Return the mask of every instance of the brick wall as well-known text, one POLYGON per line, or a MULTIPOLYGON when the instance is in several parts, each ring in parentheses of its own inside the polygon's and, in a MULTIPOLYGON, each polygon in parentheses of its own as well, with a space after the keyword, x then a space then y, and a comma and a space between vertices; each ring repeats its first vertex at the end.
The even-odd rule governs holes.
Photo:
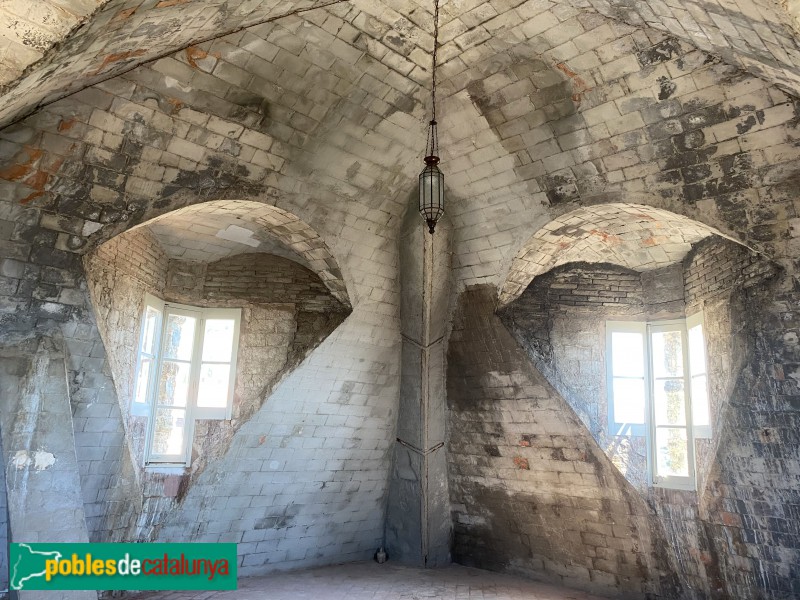
MULTIPOLYGON (((688 316, 702 310, 704 317, 711 410, 714 419, 713 430, 719 432, 723 423, 723 410, 728 400, 734 395, 738 375, 746 365, 748 351, 744 324, 741 315, 746 314, 746 297, 768 283, 776 273, 775 265, 742 246, 720 238, 711 238, 698 244, 684 261, 685 298, 688 316)), ((696 445, 696 460, 702 488, 714 457, 716 443, 699 439, 696 445)))
POLYGON ((461 294, 448 354, 448 403, 450 415, 448 457, 455 540, 452 548, 455 560, 464 564, 519 573, 621 597, 639 597, 646 593, 665 598, 682 597, 663 549, 665 543, 659 523, 650 517, 645 503, 614 467, 569 406, 533 366, 526 355, 494 313, 493 290, 479 287, 461 294))
MULTIPOLYGON (((454 262, 458 280, 464 284, 487 283, 503 287, 516 258, 536 260, 537 244, 528 245, 554 217, 569 219, 577 206, 593 208, 612 202, 639 204, 679 213, 732 236, 770 255, 797 252, 787 247, 788 240, 797 238, 788 221, 795 212, 792 193, 798 149, 793 147, 795 99, 760 80, 718 61, 716 57, 642 29, 618 30, 618 37, 589 46, 559 67, 559 57, 520 69, 506 55, 528 50, 524 42, 476 62, 452 64, 448 84, 452 85, 453 120, 470 126, 457 128, 449 145, 458 147, 457 156, 448 161, 448 187, 465 201, 454 204, 448 213, 458 231, 454 262), (619 61, 624 70, 605 69, 604 60, 619 61), (632 54, 621 58, 619 48, 631 49, 632 54), (502 110, 512 97, 513 111, 502 110), (547 207, 560 206, 567 214, 551 210, 547 207)), ((616 232, 599 227, 592 239, 597 246, 616 232)), ((576 17, 606 30, 601 19, 587 15, 576 17)), ((659 234, 672 240, 674 235, 667 226, 659 234)), ((557 257, 566 250, 557 247, 549 251, 557 257)), ((585 224, 587 232, 594 229, 591 221, 585 224)))
POLYGON ((680 268, 678 274, 677 293, 661 282, 675 282, 672 267, 641 273, 614 265, 574 264, 565 265, 536 278, 520 298, 500 312, 500 317, 529 355, 536 366, 567 401, 612 461, 632 484, 639 488, 646 486, 646 447, 643 438, 613 438, 609 436, 606 383, 605 320, 643 320, 660 316, 674 317, 683 315, 683 307, 675 305, 674 298, 683 294, 680 268))
POLYGON ((116 237, 97 249, 96 257, 113 266, 120 276, 131 277, 135 279, 151 290, 163 290, 165 286, 169 260, 155 237, 146 226, 131 231, 128 235, 116 237))
POLYGON ((200 421, 195 430, 191 470, 178 483, 156 472, 134 468, 134 478, 140 482, 143 505, 137 517, 136 534, 144 540, 156 535, 161 514, 171 509, 179 488, 185 491, 207 466, 224 455, 236 430, 256 412, 281 376, 295 367, 345 318, 346 311, 314 273, 290 260, 266 254, 235 256, 209 265, 168 259, 150 230, 143 226, 110 240, 87 258, 87 277, 97 308, 99 328, 109 350, 109 359, 119 402, 106 394, 108 402, 89 406, 76 416, 76 426, 81 433, 78 445, 84 473, 84 488, 94 536, 115 536, 117 529, 129 527, 130 514, 103 503, 104 495, 111 495, 111 479, 122 470, 120 443, 112 457, 94 432, 112 431, 118 434, 124 431, 117 412, 122 409, 132 465, 143 465, 146 418, 129 415, 144 296, 146 292, 162 299, 203 306, 242 307, 242 318, 232 421, 200 421))
MULTIPOLYGON (((146 64, 51 104, 0 132, 0 248, 3 257, 0 302, 3 337, 60 327, 71 345, 73 395, 89 405, 101 394, 114 395, 90 305, 86 300, 79 256, 96 242, 187 204, 234 197, 281 205, 319 234, 340 262, 356 310, 336 334, 277 387, 250 430, 238 437, 213 474, 224 486, 207 479, 171 523, 171 537, 230 535, 254 536, 247 567, 253 571, 275 562, 296 565, 371 554, 381 525, 380 503, 389 466, 384 452, 392 442, 397 393, 398 331, 397 230, 416 176, 425 71, 405 56, 430 46, 425 31, 397 52, 395 23, 412 26, 382 3, 345 4, 224 37, 146 64), (335 440, 338 462, 318 462, 320 438, 335 440), (268 507, 245 484, 260 470, 268 507), (271 493, 289 481, 298 496, 271 493), (303 517, 283 526, 295 511, 303 517)), ((782 91, 797 75, 776 69, 768 50, 749 48, 767 60, 762 78, 747 74, 721 60, 739 60, 725 46, 740 47, 759 30, 787 64, 797 50, 777 21, 728 24, 730 11, 691 11, 701 25, 690 34, 682 30, 682 14, 653 16, 645 4, 604 16, 572 5, 540 12, 535 2, 508 10, 497 3, 454 17, 443 50, 442 96, 450 124, 442 131, 450 197, 447 217, 455 229, 454 276, 457 284, 500 283, 524 240, 572 205, 629 201, 682 213, 748 242, 791 268, 797 254, 796 199, 796 99, 782 91), (714 39, 713 56, 663 33, 674 28, 684 38, 714 39), (496 38, 514 40, 499 47, 496 38)), ((796 273, 788 272, 776 296, 764 299, 759 312, 734 314, 733 323, 749 323, 757 355, 739 389, 754 392, 734 411, 721 465, 719 514, 738 514, 743 527, 719 526, 716 564, 727 573, 730 595, 782 590, 791 575, 793 541, 780 536, 794 505, 785 477, 800 464, 796 437, 798 340, 796 273), (779 552, 746 546, 756 537, 770 540, 779 552), (764 496, 777 519, 765 519, 764 496)), ((44 82, 37 72, 11 95, 0 113, 17 116, 69 82, 71 92, 85 83, 76 70, 104 78, 134 65, 107 55, 83 61, 57 55, 44 82)), ((133 22, 172 36, 175 19, 156 20, 192 3, 127 15, 114 26, 129 33, 133 22)), ((112 446, 117 432, 101 432, 112 446)))
POLYGON ((76 445, 88 529, 91 541, 104 541, 128 531, 137 509, 141 506, 138 471, 145 428, 144 419, 128 415, 134 379, 140 322, 145 292, 159 296, 166 282, 168 259, 147 228, 137 228, 128 235, 115 238, 85 259, 88 287, 96 313, 97 325, 68 324, 67 346, 73 371, 71 389, 76 445))
POLYGON ((233 297, 261 303, 287 302, 297 304, 303 311, 324 312, 341 312, 343 307, 331 294, 316 274, 295 262, 288 259, 276 256, 252 253, 239 255, 211 263, 206 268, 202 294, 208 301, 224 297, 233 297))
MULTIPOLYGON (((753 508, 732 499, 741 493, 724 482, 737 481, 746 489, 754 476, 766 482, 769 478, 771 460, 762 458, 762 451, 742 442, 740 432, 748 430, 749 417, 745 417, 752 387, 757 381, 752 370, 758 329, 763 326, 765 299, 770 297, 778 270, 773 263, 739 245, 716 236, 699 242, 677 268, 677 280, 672 269, 629 275, 623 269, 593 265, 568 265, 536 278, 520 298, 499 313, 503 321, 537 367, 556 388, 621 473, 649 503, 651 517, 673 542, 665 546, 683 585, 685 597, 699 598, 714 597, 712 590, 723 589, 733 597, 759 597, 751 586, 769 590, 767 598, 789 598, 791 576, 768 559, 770 553, 759 540, 771 539, 770 522, 760 521, 762 515, 786 514, 780 503, 753 508), (683 316, 684 297, 687 315, 702 309, 704 314, 714 439, 695 441, 698 493, 648 487, 646 476, 645 438, 612 438, 606 430, 605 349, 605 319, 632 320, 662 318, 665 306, 672 317, 683 316), (585 283, 596 289, 598 272, 627 281, 632 277, 638 279, 640 304, 605 306, 598 293, 592 306, 572 295, 585 283), (756 554, 775 580, 754 582, 743 574, 754 572, 749 558, 721 558, 730 555, 732 546, 723 541, 743 537, 751 540, 749 556, 756 554), (563 282, 569 281, 569 293, 564 294, 563 282)), ((782 553, 792 553, 791 537, 777 541, 782 553)), ((767 493, 774 498, 783 484, 767 493)))
POLYGON ((544 302, 548 305, 559 307, 587 307, 593 309, 604 307, 609 310, 616 308, 629 310, 633 307, 643 307, 644 299, 640 273, 613 266, 585 265, 582 269, 573 264, 569 269, 559 269, 551 272, 548 283, 542 283, 540 290, 547 292, 544 302))
POLYGON ((382 317, 353 314, 318 347, 302 364, 279 383, 256 414, 238 430, 224 456, 208 467, 187 493, 178 510, 167 516, 158 534, 157 541, 238 542, 241 559, 240 575, 262 574, 271 570, 354 560, 367 560, 382 542, 387 460, 394 438, 394 403, 386 400, 386 388, 397 386, 399 353, 392 343, 374 336, 384 326, 382 317))
MULTIPOLYGON (((407 179, 396 170, 377 168, 372 159, 388 166, 407 163, 397 160, 404 144, 390 144, 384 135, 369 135, 369 145, 346 136, 314 141, 316 151, 333 152, 343 161, 319 161, 302 147, 315 123, 296 110, 326 115, 338 124, 345 112, 360 124, 376 117, 361 106, 368 93, 347 87, 344 100, 323 86, 311 84, 329 103, 321 110, 312 103, 300 107, 291 99, 293 128, 279 97, 269 99, 271 119, 263 125, 258 107, 242 107, 244 90, 229 102, 230 83, 210 77, 204 78, 205 91, 179 92, 167 82, 182 77, 187 85, 195 73, 180 56, 127 80, 115 79, 72 100, 65 100, 13 127, 27 140, 48 138, 47 162, 57 171, 61 156, 65 179, 49 178, 44 195, 59 186, 65 199, 45 217, 38 192, 25 205, 18 202, 30 194, 24 181, 2 180, 3 217, 20 221, 19 228, 2 226, 4 287, 0 288, 0 317, 8 332, 60 327, 76 348, 72 355, 83 367, 72 372, 74 398, 88 407, 101 394, 110 396, 112 406, 127 405, 116 393, 85 286, 80 257, 98 242, 170 210, 211 199, 235 197, 249 199, 281 222, 259 221, 279 239, 293 243, 306 260, 346 297, 342 271, 357 309, 337 336, 311 355, 308 350, 338 324, 343 314, 302 310, 287 363, 296 367, 292 377, 277 376, 274 387, 263 385, 255 413, 263 420, 254 430, 214 447, 225 453, 202 468, 224 484, 179 486, 180 497, 166 497, 165 488, 175 491, 174 482, 153 478, 134 491, 115 484, 104 493, 106 508, 92 526, 114 541, 157 538, 171 524, 164 536, 179 541, 209 540, 224 531, 228 541, 247 539, 253 546, 241 547, 250 571, 369 557, 382 539, 384 499, 395 415, 391 408, 397 397, 398 322, 396 227, 407 202, 397 194, 407 179), (297 478, 298 496, 276 495, 245 486, 255 471, 242 457, 248 451, 258 456, 274 488, 297 478), (286 526, 274 515, 295 511, 300 496, 306 500, 302 524, 286 526), (335 460, 317 461, 323 443, 334 444, 335 460), (248 503, 248 520, 242 520, 232 504, 248 503), (352 162, 358 185, 341 181, 352 162), (42 284, 52 285, 47 300, 32 294, 42 284), (273 416, 269 412, 269 398, 280 398, 280 410, 273 416), (306 165, 327 166, 309 180, 306 165), (282 208, 270 212, 273 195, 282 195, 282 208), (322 422, 303 426, 310 413, 322 422), (231 510, 218 510, 230 498, 231 510), (283 422, 297 424, 285 431, 283 422)), ((416 120, 388 105, 384 129, 397 139, 415 139, 416 120)), ((77 437, 85 445, 128 443, 142 435, 134 423, 125 436, 115 431, 77 437)), ((276 333, 275 321, 266 316, 254 342, 262 343, 265 359, 279 365, 283 355, 263 341, 276 333)), ((122 460, 113 481, 135 482, 138 467, 122 460)), ((261 360, 248 366, 254 384, 273 373, 261 360)), ((19 147, 5 138, 1 144, 4 162, 15 162, 19 147)), ((234 60, 244 55, 224 41, 224 54, 234 60)), ((349 66, 361 79, 365 69, 349 66)), ((272 89, 261 80, 257 91, 272 89)))
MULTIPOLYGON (((90 354, 103 352, 91 304, 87 301, 80 257, 101 241, 175 209, 218 199, 224 212, 228 198, 251 200, 259 209, 259 225, 302 255, 311 267, 358 306, 348 320, 309 355, 342 314, 302 310, 288 360, 296 369, 263 389, 248 431, 238 430, 223 456, 204 466, 202 482, 180 488, 180 499, 165 498, 165 481, 148 481, 134 494, 110 489, 106 501, 130 505, 143 497, 144 508, 127 532, 117 528, 126 517, 113 511, 103 527, 116 541, 157 537, 180 541, 238 540, 248 571, 369 557, 381 542, 390 447, 394 440, 399 355, 396 232, 407 203, 406 184, 416 177, 416 162, 401 160, 402 154, 418 152, 420 77, 410 80, 350 44, 358 34, 350 21, 372 22, 373 16, 343 3, 309 19, 299 18, 241 32, 202 46, 208 60, 185 50, 58 102, 3 131, 0 138, 0 189, 3 272, 0 301, 4 330, 28 333, 35 328, 60 327, 85 348, 84 369, 74 373, 74 394, 89 406, 99 391, 117 396, 104 359, 90 354), (287 45, 276 62, 253 46, 263 49, 287 45), (28 160, 26 144, 39 159, 18 171, 14 165, 28 160), (50 285, 48 299, 32 297, 35 289, 50 285), (259 75, 239 77, 252 67, 259 75), (289 78, 302 85, 285 88, 289 78)), ((267 342, 277 333, 279 316, 264 314, 252 339, 262 345, 262 360, 245 365, 254 388, 284 356, 267 342)), ((373 53, 401 59, 400 53, 370 36, 373 53)), ((121 463, 116 478, 135 482, 137 467, 121 463)), ((126 443, 140 434, 129 428, 126 443)), ((137 21, 149 11, 137 10, 137 21)))
MULTIPOLYGON (((628 480, 642 490, 646 489, 646 446, 642 437, 610 437, 607 426, 608 412, 606 382, 605 321, 682 318, 703 308, 705 314, 710 380, 712 416, 720 418, 724 399, 730 397, 735 376, 742 366, 743 354, 735 348, 736 329, 730 320, 737 300, 731 296, 735 290, 756 287, 775 270, 770 263, 742 246, 715 236, 698 243, 682 264, 641 273, 610 265, 568 264, 536 278, 519 299, 501 311, 501 317, 540 369, 569 403, 628 480)), ((714 444, 704 440, 697 440, 698 476, 703 483, 712 459, 714 444)))
POLYGON ((697 245, 692 253, 684 260, 685 298, 688 314, 694 312, 704 304, 729 295, 734 288, 746 289, 763 283, 767 279, 775 274, 775 268, 769 261, 740 245, 717 238, 711 238, 697 245))

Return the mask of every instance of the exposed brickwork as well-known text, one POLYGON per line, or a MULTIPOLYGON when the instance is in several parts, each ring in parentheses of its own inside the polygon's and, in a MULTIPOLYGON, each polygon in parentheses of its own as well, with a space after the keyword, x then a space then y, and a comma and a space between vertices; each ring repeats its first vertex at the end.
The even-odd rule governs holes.
POLYGON ((713 239, 698 245, 684 265, 685 275, 685 300, 688 308, 699 308, 721 296, 729 295, 734 288, 745 289, 763 284, 764 280, 775 274, 775 267, 761 257, 738 245, 717 239, 713 239))
MULTIPOLYGON (((730 569, 747 570, 754 568, 744 560, 720 561, 717 554, 731 552, 721 541, 740 535, 745 523, 755 524, 747 512, 753 509, 728 499, 729 489, 719 484, 721 476, 739 481, 752 477, 753 460, 760 462, 761 451, 746 446, 727 437, 733 420, 736 431, 743 431, 739 415, 735 417, 741 397, 750 397, 753 332, 763 297, 771 292, 776 266, 739 245, 715 236, 698 243, 678 268, 678 279, 669 283, 678 297, 686 298, 686 314, 704 310, 711 407, 714 439, 695 441, 698 493, 650 488, 646 481, 645 438, 610 438, 606 430, 605 347, 605 319, 635 320, 654 317, 653 308, 662 312, 664 303, 651 304, 669 291, 665 289, 654 294, 648 288, 675 278, 654 271, 633 275, 642 277, 643 304, 606 306, 598 299, 592 307, 577 303, 559 287, 565 281, 579 290, 582 283, 594 288, 598 266, 569 265, 537 278, 521 297, 501 312, 502 318, 539 369, 561 393, 622 474, 645 496, 667 532, 667 539, 679 541, 666 547, 686 589, 702 598, 720 587, 733 597, 750 597, 753 590, 730 569), (720 507, 724 515, 712 513, 710 506, 720 507)), ((774 598, 791 598, 791 576, 768 560, 760 565, 777 575, 769 590, 774 598)), ((608 268, 609 276, 627 280, 625 270, 608 268)), ((782 556, 791 554, 791 542, 780 550, 782 556)), ((753 539, 770 534, 745 533, 753 539)), ((763 510, 770 515, 774 506, 763 510)))
MULTIPOLYGON (((398 247, 409 240, 400 231, 420 165, 430 74, 430 4, 346 1, 257 26, 256 21, 301 6, 290 3, 112 2, 3 94, 0 123, 37 110, 0 134, 0 341, 61 331, 66 341, 73 409, 81 427, 110 427, 101 431, 75 431, 89 470, 84 507, 94 529, 115 540, 239 541, 244 572, 370 557, 383 538, 385 503, 397 419, 400 353, 398 247), (196 298, 203 268, 186 261, 212 262, 242 251, 281 251, 318 275, 332 295, 355 310, 311 355, 303 354, 333 322, 326 312, 299 311, 293 340, 284 314, 250 311, 255 350, 245 376, 252 389, 283 360, 299 366, 251 405, 254 411, 229 442, 208 427, 200 453, 211 458, 191 486, 155 476, 133 491, 138 466, 95 448, 122 448, 140 434, 122 424, 110 355, 117 350, 100 339, 80 260, 90 249, 139 224, 149 225, 174 261, 164 276, 175 297, 196 298), (107 485, 103 504, 91 493, 107 485)), ((633 537, 645 544, 607 567, 579 550, 568 511, 528 528, 536 545, 552 553, 540 568, 602 584, 612 594, 661 575, 649 552, 671 546, 668 571, 682 582, 684 595, 779 599, 798 595, 795 474, 800 472, 798 389, 798 169, 798 47, 784 14, 766 0, 741 0, 723 5, 692 2, 482 2, 442 2, 439 92, 442 152, 448 199, 443 227, 453 227, 453 287, 489 282, 508 300, 561 260, 620 263, 643 273, 643 303, 654 307, 661 267, 683 258, 691 245, 719 230, 781 264, 776 283, 751 285, 729 303, 709 279, 690 299, 702 300, 722 382, 714 393, 730 395, 713 445, 702 455, 709 478, 697 500, 678 495, 651 500, 662 521, 629 507, 608 513, 638 524, 633 537), (621 204, 641 216, 634 227, 614 232, 621 204), (664 524, 674 545, 641 541, 664 524)), ((525 502, 539 462, 554 470, 586 467, 580 453, 558 462, 536 453, 559 449, 554 440, 494 440, 485 427, 522 423, 566 431, 565 450, 582 452, 595 443, 581 423, 593 422, 588 406, 575 417, 556 395, 504 385, 501 394, 535 399, 548 410, 472 420, 461 464, 469 471, 502 461, 503 483, 525 502)), ((603 364, 592 344, 575 342, 597 333, 596 306, 567 306, 588 319, 554 319, 551 341, 570 351, 569 365, 603 364)), ((471 543, 458 546, 462 560, 524 562, 531 546, 471 524, 471 543)), ((586 486, 614 503, 628 486, 598 449, 596 470, 614 484, 572 485, 571 498, 586 486)), ((494 530, 506 531, 517 506, 493 478, 494 530)), ((587 524, 607 526, 611 519, 581 504, 587 524)), ((491 363, 497 346, 484 345, 471 368, 491 363)), ((684 303, 682 296, 655 303, 661 315, 684 303)), ((610 309, 632 308, 618 295, 610 309)), ((657 585, 668 596, 672 579, 657 585)), ((556 506, 549 496, 536 505, 556 506)))
POLYGON ((558 68, 559 61, 530 60, 531 45, 521 41, 478 62, 455 69, 449 79, 452 90, 447 111, 453 125, 443 132, 449 188, 464 201, 453 205, 450 214, 462 240, 455 257, 458 277, 466 284, 488 282, 503 287, 503 300, 509 285, 523 290, 526 282, 514 277, 513 261, 525 258, 530 248, 523 245, 554 217, 576 210, 579 202, 589 210, 610 202, 638 203, 682 214, 771 254, 787 252, 786 242, 792 235, 783 215, 796 215, 795 198, 786 193, 795 169, 795 106, 793 98, 704 54, 682 46, 663 55, 664 60, 643 67, 636 52, 652 51, 661 40, 652 31, 612 26, 604 60, 617 60, 623 48, 632 53, 628 73, 603 69, 603 62, 597 56, 580 69, 572 58, 564 63, 587 84, 578 96, 575 81, 558 68), (675 89, 661 93, 661 82, 675 89))
POLYGON ((646 488, 646 446, 644 438, 614 437, 609 435, 606 381, 605 320, 645 320, 649 318, 674 318, 683 316, 683 301, 676 305, 670 298, 683 296, 682 271, 678 265, 677 280, 670 276, 671 266, 641 274, 615 265, 594 265, 582 263, 564 265, 536 278, 523 294, 499 313, 503 322, 526 351, 536 366, 570 405, 609 458, 630 483, 640 489, 646 488), (654 282, 675 283, 673 290, 664 290, 654 282), (665 305, 672 312, 664 314, 665 305))
POLYGON ((594 309, 601 307, 640 307, 644 305, 643 293, 640 274, 616 267, 590 266, 584 269, 577 269, 571 264, 569 270, 563 269, 552 272, 551 276, 542 278, 542 284, 537 279, 537 288, 547 293, 542 303, 559 307, 590 307, 594 309), (550 281, 544 283, 545 278, 550 281))
MULTIPOLYGON (((163 290, 166 285, 168 265, 168 259, 157 240, 147 228, 140 228, 128 235, 118 237, 99 247, 96 253, 95 258, 113 266, 118 273, 117 277, 135 279, 152 291, 163 290)), ((108 306, 104 301, 103 306, 108 306)))
MULTIPOLYGON (((121 535, 116 529, 127 530, 125 520, 131 515, 115 514, 115 508, 105 503, 114 492, 112 477, 122 469, 119 462, 128 455, 118 444, 114 461, 109 458, 112 448, 103 447, 93 431, 122 431, 121 406, 134 465, 143 465, 146 419, 129 415, 144 293, 149 293, 163 299, 191 304, 243 308, 233 415, 232 422, 217 421, 199 422, 194 432, 192 468, 186 477, 177 476, 181 495, 206 466, 223 455, 238 427, 257 411, 280 375, 294 367, 342 321, 347 312, 312 271, 286 259, 263 254, 235 256, 208 265, 168 259, 149 227, 141 227, 106 242, 87 258, 87 272, 94 299, 98 304, 98 318, 101 333, 106 342, 119 403, 109 393, 84 409, 93 419, 90 423, 82 412, 76 416, 76 429, 83 432, 78 445, 79 460, 85 474, 83 485, 85 495, 92 494, 86 511, 94 516, 89 530, 97 540, 121 535), (324 311, 325 315, 309 316, 309 311, 324 311)), ((172 484, 168 477, 145 470, 134 477, 140 482, 144 503, 136 517, 140 523, 156 522, 171 505, 163 500, 179 494, 164 492, 172 484)), ((155 533, 152 527, 138 527, 137 535, 147 539, 155 533)))
POLYGON ((99 327, 70 325, 67 339, 72 371, 71 401, 73 406, 77 456, 81 472, 82 490, 90 538, 94 541, 108 540, 109 530, 127 530, 127 520, 140 503, 134 464, 141 465, 141 440, 144 433, 144 423, 140 420, 129 423, 127 441, 125 421, 132 393, 141 314, 145 292, 157 295, 166 283, 168 259, 152 234, 145 228, 139 228, 127 236, 121 236, 104 245, 86 260, 86 269, 96 277, 89 285, 99 327), (130 449, 140 450, 131 456, 130 449), (129 477, 119 477, 124 472, 129 477), (114 514, 118 520, 109 519, 114 514))
POLYGON ((524 352, 493 313, 496 307, 491 288, 478 288, 461 294, 448 355, 448 401, 450 413, 449 469, 455 528, 454 555, 459 562, 529 575, 597 591, 638 597, 648 592, 659 597, 682 597, 663 550, 664 542, 659 526, 633 488, 623 479, 561 397, 533 367, 524 352))
POLYGON ((553 220, 534 235, 517 254, 500 296, 504 304, 520 294, 535 277, 557 266, 573 262, 606 263, 615 264, 638 271, 654 271, 682 260, 693 243, 710 235, 711 231, 708 227, 675 214, 642 206, 619 204, 609 204, 579 209, 553 220))
POLYGON ((300 310, 318 312, 342 312, 344 308, 330 293, 316 274, 292 261, 278 257, 260 254, 244 254, 211 263, 207 267, 202 287, 202 296, 209 300, 225 297, 241 298, 260 303, 290 303, 297 304, 300 310))

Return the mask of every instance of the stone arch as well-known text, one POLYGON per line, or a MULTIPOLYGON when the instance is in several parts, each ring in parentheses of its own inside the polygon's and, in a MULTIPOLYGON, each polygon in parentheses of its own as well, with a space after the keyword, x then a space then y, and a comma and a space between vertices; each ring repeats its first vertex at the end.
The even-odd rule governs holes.
MULTIPOLYGON (((187 206, 158 216, 132 227, 128 231, 143 227, 159 228, 177 234, 183 231, 191 231, 195 239, 208 243, 216 240, 220 244, 206 250, 207 258, 212 260, 245 252, 269 252, 295 260, 315 273, 322 281, 334 297, 350 309, 351 303, 341 270, 329 247, 316 230, 293 213, 265 203, 248 200, 214 200, 187 206)), ((111 232, 104 229, 96 233, 96 237, 90 240, 89 246, 94 247, 123 232, 111 232)))
POLYGON ((558 266, 572 262, 610 263, 638 271, 654 270, 682 260, 695 243, 711 235, 732 239, 715 228, 692 219, 663 209, 637 204, 615 202, 582 207, 555 218, 539 229, 520 249, 515 256, 499 295, 500 305, 507 305, 520 295, 534 278, 558 266))

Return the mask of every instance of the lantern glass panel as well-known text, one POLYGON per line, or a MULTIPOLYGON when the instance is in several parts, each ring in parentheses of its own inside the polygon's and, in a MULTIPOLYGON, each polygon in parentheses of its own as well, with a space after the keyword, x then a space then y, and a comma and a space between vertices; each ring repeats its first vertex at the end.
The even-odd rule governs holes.
POLYGON ((434 165, 427 165, 420 175, 419 180, 419 210, 423 217, 427 219, 437 220, 443 214, 444 194, 444 177, 441 171, 434 165))

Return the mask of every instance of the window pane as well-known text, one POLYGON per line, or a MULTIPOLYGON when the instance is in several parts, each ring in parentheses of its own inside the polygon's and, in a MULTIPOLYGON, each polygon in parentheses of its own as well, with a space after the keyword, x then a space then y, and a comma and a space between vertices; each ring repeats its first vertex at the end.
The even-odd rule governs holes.
POLYGON ((707 379, 705 375, 693 377, 691 381, 692 413, 693 425, 696 427, 710 426, 710 412, 707 388, 707 379))
POLYGON ((156 409, 155 416, 152 453, 158 455, 182 455, 184 450, 185 410, 181 409, 156 409))
POLYGON ((612 332, 611 337, 612 369, 613 376, 638 377, 644 377, 644 337, 642 334, 633 332, 612 332))
POLYGON ((193 348, 196 323, 196 318, 177 314, 168 314, 165 333, 164 348, 164 356, 167 358, 173 358, 187 361, 191 360, 193 348))
POLYGON ((613 414, 615 423, 640 424, 644 424, 645 420, 645 390, 644 379, 624 379, 614 378, 613 383, 613 414))
POLYGON ((651 338, 653 357, 652 355, 654 377, 683 377, 683 353, 681 335, 681 331, 652 332, 651 338))
POLYGON ((191 365, 188 363, 181 363, 165 360, 162 365, 158 394, 158 403, 162 405, 179 406, 186 406, 188 397, 190 380, 191 365))
POLYGON ((233 342, 235 322, 233 319, 208 319, 205 323, 205 327, 202 356, 202 361, 223 362, 230 362, 233 349, 233 342))
POLYGON ((690 371, 693 376, 706 373, 705 346, 703 334, 703 326, 700 324, 688 329, 690 365, 690 371))
POLYGON ((684 386, 684 381, 681 379, 663 379, 654 381, 654 398, 655 420, 656 425, 686 425, 686 400, 684 386))
POLYGON ((150 358, 142 357, 135 389, 134 400, 137 403, 141 403, 143 404, 147 402, 147 389, 153 360, 150 358))
POLYGON ((205 364, 201 365, 200 382, 198 391, 197 406, 200 407, 223 408, 227 406, 230 374, 230 365, 226 364, 205 364))
POLYGON ((152 307, 148 306, 144 314, 143 333, 141 348, 141 352, 153 355, 155 354, 155 348, 156 332, 160 318, 160 312, 152 307))
POLYGON ((686 430, 682 428, 656 428, 656 442, 657 476, 689 476, 687 437, 686 430))

